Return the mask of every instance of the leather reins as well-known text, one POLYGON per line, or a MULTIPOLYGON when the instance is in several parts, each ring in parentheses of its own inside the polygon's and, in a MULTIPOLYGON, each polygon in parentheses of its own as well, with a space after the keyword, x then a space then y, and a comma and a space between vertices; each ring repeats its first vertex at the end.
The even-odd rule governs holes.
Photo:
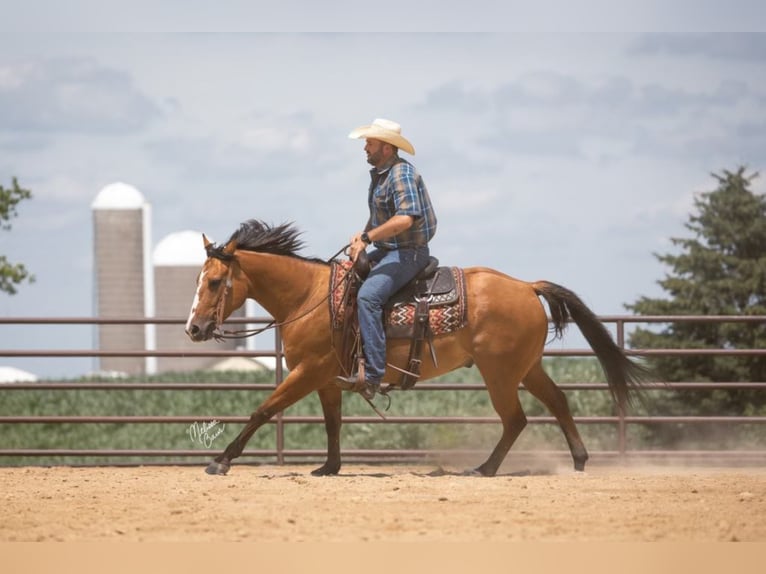
MULTIPOLYGON (((229 339, 243 339, 258 335, 271 329, 275 329, 295 322, 309 315, 333 296, 335 290, 339 289, 344 283, 350 279, 350 275, 348 275, 331 290, 326 297, 322 298, 318 303, 296 317, 280 322, 273 320, 263 327, 255 329, 229 330, 223 330, 219 328, 223 321, 223 316, 225 304, 225 300, 229 290, 232 286, 231 276, 233 271, 230 266, 224 286, 224 289, 216 305, 216 327, 211 336, 217 341, 229 339)), ((340 254, 346 252, 351 244, 346 244, 326 261, 330 263, 340 254)))

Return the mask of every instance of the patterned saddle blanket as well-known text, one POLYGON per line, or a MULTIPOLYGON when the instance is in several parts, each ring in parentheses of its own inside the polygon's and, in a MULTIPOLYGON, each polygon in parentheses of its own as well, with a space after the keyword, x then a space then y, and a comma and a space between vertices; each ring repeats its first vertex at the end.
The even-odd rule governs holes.
MULTIPOLYGON (((463 269, 456 267, 438 267, 433 279, 415 279, 392 296, 384 311, 384 319, 387 337, 394 338, 411 338, 413 333, 416 307, 416 297, 429 297, 429 327, 433 335, 447 334, 465 327, 467 320, 467 310, 465 292, 465 279, 463 269)), ((345 320, 344 296, 348 283, 345 279, 351 268, 351 261, 333 261, 331 265, 330 292, 330 307, 333 330, 342 330, 345 320)))

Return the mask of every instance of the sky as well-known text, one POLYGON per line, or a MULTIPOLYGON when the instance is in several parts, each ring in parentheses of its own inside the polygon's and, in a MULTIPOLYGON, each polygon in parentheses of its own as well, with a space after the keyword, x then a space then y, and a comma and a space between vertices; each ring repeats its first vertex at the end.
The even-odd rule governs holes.
MULTIPOLYGON (((508 3, 507 31, 486 15, 484 24, 435 12, 434 1, 412 4, 403 23, 388 17, 377 32, 356 12, 345 32, 310 4, 300 14, 297 31, 285 4, 270 7, 255 27, 223 10, 203 28, 187 16, 178 20, 180 2, 161 2, 153 19, 141 19, 142 0, 121 11, 120 27, 99 25, 77 17, 104 4, 82 1, 65 13, 52 2, 41 17, 34 2, 6 7, 20 27, 0 34, 0 184, 7 187, 15 176, 35 197, 20 204, 10 231, 0 231, 0 252, 14 262, 23 262, 37 279, 14 296, 0 294, 0 317, 93 317, 93 237, 91 203, 102 187, 119 180, 138 188, 151 205, 153 244, 174 231, 195 230, 223 242, 248 217, 275 223, 293 221, 304 233, 305 255, 328 258, 365 224, 368 176, 362 141, 348 139, 348 131, 380 117, 397 121, 417 152, 409 158, 422 174, 433 200, 440 224, 430 250, 445 265, 492 267, 523 280, 547 279, 573 289, 599 315, 628 314, 624 306, 643 296, 664 296, 657 283, 667 271, 652 254, 672 251, 670 238, 689 236, 685 228, 696 194, 716 188, 711 173, 746 165, 753 172, 766 169, 766 33, 748 33, 766 10, 748 1, 734 19, 722 20, 709 2, 669 4, 670 20, 660 22, 636 8, 624 11, 603 26, 565 26, 568 7, 543 24, 525 27, 525 19, 540 23, 545 14, 541 4, 508 3)), ((93 328, 0 326, 0 348, 90 349, 94 342, 93 328)), ((19 367, 45 377, 76 376, 93 368, 89 359, 0 359, 0 364, 19 367)), ((766 193, 766 181, 756 179, 755 192, 766 193)), ((352 7, 350 2, 330 2, 336 8, 352 7)))

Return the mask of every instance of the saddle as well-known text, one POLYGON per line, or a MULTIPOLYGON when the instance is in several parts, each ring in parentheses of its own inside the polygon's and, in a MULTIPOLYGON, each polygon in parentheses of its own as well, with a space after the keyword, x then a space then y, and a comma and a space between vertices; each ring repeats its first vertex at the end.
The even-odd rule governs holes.
MULTIPOLYGON (((428 341, 432 361, 436 367, 437 361, 432 342, 434 334, 446 333, 464 327, 466 320, 463 271, 457 268, 441 267, 437 258, 430 257, 428 264, 413 280, 393 295, 384 307, 384 320, 387 339, 410 339, 410 349, 406 367, 402 368, 388 364, 401 373, 400 387, 405 390, 415 385, 420 376, 424 341, 428 341)), ((366 254, 362 252, 348 272, 350 277, 342 298, 342 339, 341 359, 346 372, 363 372, 363 357, 359 332, 356 300, 359 287, 372 269, 366 254)))

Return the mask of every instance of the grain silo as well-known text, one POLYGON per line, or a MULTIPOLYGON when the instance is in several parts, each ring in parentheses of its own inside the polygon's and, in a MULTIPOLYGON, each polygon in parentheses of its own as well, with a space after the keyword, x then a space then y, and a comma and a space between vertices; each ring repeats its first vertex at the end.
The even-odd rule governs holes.
MULTIPOLYGON (((168 235, 156 245, 153 255, 155 286, 156 317, 166 319, 187 319, 196 289, 196 279, 206 258, 201 231, 180 231, 168 235)), ((244 343, 231 340, 220 342, 209 341, 203 344, 192 342, 184 331, 184 323, 178 324, 157 324, 156 329, 156 347, 158 351, 190 351, 233 350, 244 343)), ((209 369, 222 360, 220 357, 196 357, 187 355, 180 357, 158 357, 158 372, 177 371, 192 371, 209 369)), ((234 317, 244 317, 244 307, 232 313, 234 317)))
MULTIPOLYGON (((94 282, 95 316, 104 319, 137 319, 153 316, 153 279, 149 256, 151 243, 150 234, 151 209, 141 193, 135 187, 119 182, 108 185, 101 190, 92 204, 94 227, 94 282)), ((153 326, 139 324, 97 325, 97 346, 99 350, 107 352, 142 351, 153 347, 153 326)), ((104 372, 117 372, 135 375, 153 371, 153 358, 137 357, 106 357, 100 357, 98 370, 104 372)))

